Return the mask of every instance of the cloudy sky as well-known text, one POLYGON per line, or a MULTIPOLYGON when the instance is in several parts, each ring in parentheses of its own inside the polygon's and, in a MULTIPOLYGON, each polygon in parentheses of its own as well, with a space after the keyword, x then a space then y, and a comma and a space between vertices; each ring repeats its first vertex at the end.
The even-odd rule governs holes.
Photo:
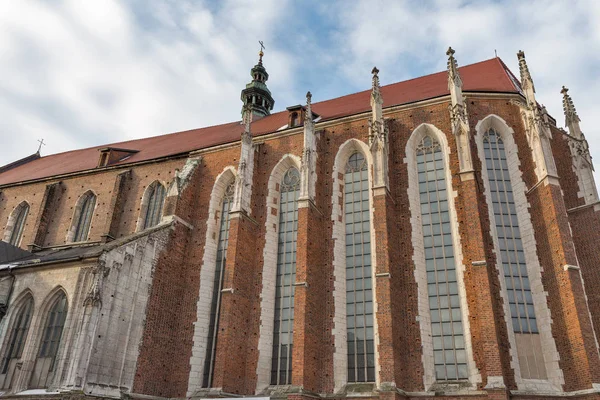
POLYGON ((455 0, 423 1, 292 1, 278 0, 170 1, 128 0, 0 1, 0 165, 35 152, 40 137, 47 142, 42 155, 90 146, 223 123, 240 119, 240 90, 250 78, 249 70, 257 59, 258 39, 267 46, 264 62, 270 74, 269 86, 276 100, 275 111, 303 102, 306 91, 311 90, 314 102, 366 89, 370 87, 370 69, 378 66, 383 85, 444 70, 448 45, 456 49, 459 66, 494 57, 494 50, 517 75, 516 51, 524 49, 536 87, 539 102, 545 104, 560 126, 564 126, 560 90, 563 84, 569 87, 600 172, 600 43, 600 1, 467 1, 455 0))

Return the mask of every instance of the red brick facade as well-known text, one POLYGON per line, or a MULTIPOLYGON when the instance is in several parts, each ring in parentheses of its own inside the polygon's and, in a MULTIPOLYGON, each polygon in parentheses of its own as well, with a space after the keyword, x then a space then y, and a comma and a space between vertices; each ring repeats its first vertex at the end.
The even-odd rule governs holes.
MULTIPOLYGON (((564 381, 559 390, 574 397, 599 398, 600 364, 597 345, 600 317, 600 212, 577 198, 577 177, 573 170, 566 134, 553 127, 551 144, 559 175, 558 184, 538 183, 520 109, 514 101, 520 94, 486 94, 467 93, 471 135, 470 146, 474 170, 469 176, 461 173, 446 97, 407 106, 383 108, 389 131, 389 188, 373 190, 374 270, 377 331, 378 387, 347 386, 346 392, 334 393, 334 312, 333 165, 340 146, 351 138, 368 143, 368 113, 317 123, 317 176, 315 201, 303 201, 298 212, 297 251, 293 336, 292 375, 289 399, 296 400, 326 396, 340 398, 357 389, 368 397, 388 400, 413 397, 462 398, 522 398, 549 394, 518 387, 509 340, 498 266, 475 135, 476 124, 492 113, 502 118, 513 131, 532 222, 553 336, 564 381), (423 384, 425 370, 413 249, 408 165, 405 152, 409 137, 420 124, 431 124, 446 134, 449 156, 462 258, 472 358, 480 378, 461 390, 447 387, 437 394, 423 384), (504 387, 492 385, 488 377, 501 378, 504 387)), ((200 288, 200 273, 207 233, 208 206, 216 177, 227 167, 238 167, 240 146, 233 144, 148 163, 109 168, 37 182, 6 185, 0 188, 0 229, 7 222, 12 209, 25 199, 31 207, 20 246, 64 246, 77 198, 89 189, 98 196, 90 233, 90 241, 108 241, 135 233, 143 190, 156 179, 171 187, 177 170, 181 172, 188 158, 200 157, 200 162, 178 194, 167 198, 164 215, 179 218, 154 270, 143 336, 139 349, 133 393, 168 398, 184 398, 188 393, 196 309, 200 288)), ((302 158, 302 128, 292 128, 284 133, 256 137, 250 213, 232 212, 223 284, 213 385, 223 395, 256 395, 266 221, 267 214, 279 212, 267 206, 268 182, 274 166, 288 153, 302 158)))

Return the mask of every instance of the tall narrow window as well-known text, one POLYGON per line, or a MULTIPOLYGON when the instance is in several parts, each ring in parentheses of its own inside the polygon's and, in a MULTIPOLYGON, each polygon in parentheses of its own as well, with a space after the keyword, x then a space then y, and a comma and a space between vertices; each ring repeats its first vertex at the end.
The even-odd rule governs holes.
POLYGON ((17 362, 21 358, 28 332, 33 311, 33 298, 30 295, 22 304, 17 311, 15 315, 13 324, 11 328, 9 338, 2 362, 2 369, 1 373, 4 377, 2 388, 6 389, 11 387, 12 380, 17 362))
POLYGON ((347 326, 348 376, 348 382, 375 382, 375 374, 374 327, 371 256, 370 213, 369 194, 368 165, 362 153, 357 152, 350 156, 346 166, 344 190, 344 203, 346 238, 346 292, 347 326))
POLYGON ((42 335, 42 340, 30 384, 30 388, 44 388, 48 386, 54 374, 56 358, 65 323, 67 312, 67 300, 65 294, 61 291, 50 308, 42 335))
POLYGON ((465 344, 454 254, 447 190, 446 174, 442 149, 440 143, 430 136, 425 136, 417 147, 416 154, 419 188, 421 217, 427 278, 427 284, 433 344, 435 373, 436 379, 442 381, 468 378, 465 344))
POLYGON ((150 193, 148 196, 148 201, 146 213, 144 223, 143 230, 157 225, 161 221, 163 207, 165 198, 165 189, 163 185, 157 182, 154 186, 150 188, 150 193))
POLYGON ((81 198, 81 206, 79 216, 76 227, 73 242, 80 242, 87 241, 94 208, 95 207, 96 197, 92 192, 88 192, 82 200, 81 198))
POLYGON ((29 210, 29 206, 26 202, 22 202, 15 210, 14 222, 9 240, 9 243, 15 246, 19 246, 22 235, 24 229, 25 223, 29 210))
POLYGON ((504 141, 496 131, 491 129, 483 136, 483 146, 495 224, 504 280, 506 288, 512 324, 516 339, 521 373, 522 378, 546 378, 546 374, 542 354, 538 328, 534 307, 529 277, 525 260, 525 256, 514 198, 504 141), (525 354, 531 354, 530 358, 525 354))
POLYGON ((271 376, 271 385, 282 385, 291 384, 294 308, 294 285, 296 274, 296 245, 298 222, 298 204, 300 177, 297 168, 291 168, 285 173, 281 186, 279 222, 278 250, 276 284, 272 363, 271 376))
POLYGON ((232 182, 227 188, 223 199, 220 220, 215 272, 213 284, 213 291, 209 324, 209 330, 206 355, 205 360, 203 382, 203 387, 211 387, 212 383, 216 350, 217 346, 219 314, 220 313, 221 293, 226 260, 226 255, 228 244, 229 228, 230 224, 229 215, 233 199, 234 185, 232 182))

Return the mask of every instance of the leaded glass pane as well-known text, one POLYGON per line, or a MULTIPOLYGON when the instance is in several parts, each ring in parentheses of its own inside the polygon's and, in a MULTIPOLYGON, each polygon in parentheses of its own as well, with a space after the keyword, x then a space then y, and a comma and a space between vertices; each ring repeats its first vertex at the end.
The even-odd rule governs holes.
POLYGON ((224 196, 221 211, 217 252, 215 264, 215 274, 214 276, 210 318, 209 323, 209 331, 207 345, 207 351, 205 359, 203 382, 203 387, 211 387, 212 383, 217 342, 218 334, 218 327, 221 298, 221 293, 226 260, 226 255, 228 244, 229 229, 230 223, 229 214, 233 200, 234 186, 232 182, 227 188, 224 196))
POLYGON ((452 237, 446 187, 445 169, 442 150, 439 142, 429 136, 425 136, 417 148, 416 153, 420 200, 420 205, 427 278, 427 288, 429 299, 436 379, 441 380, 455 380, 468 378, 463 330, 452 237))
POLYGON ((273 352, 271 379, 271 385, 282 385, 291 384, 292 365, 293 334, 295 281, 296 273, 296 247, 298 220, 298 204, 300 177, 298 169, 292 168, 285 173, 281 186, 279 221, 278 250, 276 283, 273 352))
POLYGON ((18 246, 22 235, 25 223, 29 210, 29 205, 23 202, 19 207, 11 235, 8 242, 14 246, 18 246))
POLYGON ((60 296, 55 302, 48 315, 43 335, 42 343, 41 343, 38 357, 51 357, 53 361, 50 367, 50 371, 52 371, 54 364, 54 360, 57 353, 65 322, 67 313, 67 303, 66 296, 61 292, 60 296))
POLYGON ((538 330, 527 269, 525 262, 525 257, 510 177, 505 147, 502 139, 498 133, 491 129, 484 135, 483 144, 495 223, 504 279, 506 286, 514 332, 519 333, 538 333, 538 330))
POLYGON ((90 193, 86 195, 86 196, 83 202, 76 229, 74 239, 75 242, 87 241, 93 212, 95 206, 96 196, 90 193))
POLYGON ((30 323, 32 312, 33 314, 33 298, 29 297, 21 307, 16 315, 13 326, 12 326, 7 348, 2 363, 2 374, 6 374, 10 363, 11 359, 17 359, 21 357, 25 343, 30 323))
POLYGON ((357 152, 350 157, 346 166, 344 189, 344 206, 346 234, 346 286, 348 373, 348 382, 375 382, 374 320, 373 315, 373 301, 371 261, 370 213, 368 171, 367 162, 361 153, 357 152))
POLYGON ((158 182, 151 190, 148 201, 148 205, 145 218, 144 225, 144 229, 146 229, 155 226, 160 222, 162 215, 162 211, 164 203, 165 197, 165 189, 163 185, 158 182))

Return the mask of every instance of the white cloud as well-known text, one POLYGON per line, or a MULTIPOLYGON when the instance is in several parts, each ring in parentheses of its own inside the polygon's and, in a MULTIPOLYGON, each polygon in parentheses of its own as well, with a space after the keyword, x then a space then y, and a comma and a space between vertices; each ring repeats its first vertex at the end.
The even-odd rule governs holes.
MULTIPOLYGON (((87 146, 205 126, 239 119, 240 91, 250 78, 249 71, 257 59, 258 39, 270 42, 274 34, 274 24, 286 3, 274 0, 263 2, 264 7, 257 8, 247 1, 227 1, 214 9, 197 2, 157 3, 133 5, 116 1, 82 2, 75 0, 49 3, 25 0, 3 3, 0 15, 0 74, 7 78, 0 81, 0 112, 3 117, 0 126, 5 143, 0 150, 0 165, 35 151, 37 138, 44 137, 49 146, 43 150, 47 154, 87 146)), ((290 77, 288 55, 274 48, 265 58, 270 68, 276 69, 279 75, 270 82, 272 87, 283 86, 290 77)))
POLYGON ((374 63, 380 68, 382 79, 388 83, 429 73, 444 70, 446 66, 445 51, 450 44, 455 49, 460 66, 494 57, 494 50, 518 77, 519 73, 516 52, 524 49, 537 91, 537 98, 557 120, 559 126, 565 125, 560 90, 563 84, 569 87, 582 121, 582 127, 587 136, 597 166, 596 181, 600 184, 600 114, 596 110, 598 106, 597 93, 600 88, 600 26, 596 23, 600 18, 600 3, 593 0, 573 2, 522 1, 514 0, 501 2, 483 1, 479 2, 438 0, 434 5, 430 2, 417 3, 410 1, 387 2, 367 0, 343 5, 336 10, 328 9, 334 15, 338 15, 338 31, 336 35, 339 46, 345 49, 339 52, 339 71, 352 81, 360 79, 374 63))

